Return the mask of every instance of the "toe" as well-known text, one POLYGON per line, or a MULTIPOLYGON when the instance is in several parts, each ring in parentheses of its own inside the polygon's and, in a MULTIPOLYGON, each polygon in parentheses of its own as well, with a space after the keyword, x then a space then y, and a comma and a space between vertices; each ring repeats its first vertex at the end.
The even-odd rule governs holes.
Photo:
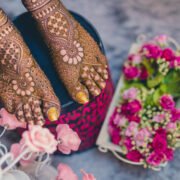
POLYGON ((34 124, 34 120, 32 112, 32 110, 29 104, 28 103, 24 105, 23 108, 25 118, 29 125, 30 124, 34 124))
POLYGON ((109 79, 108 78, 108 72, 106 67, 104 66, 94 66, 95 69, 97 73, 99 73, 101 77, 105 80, 109 79))
POLYGON ((16 112, 16 116, 19 121, 23 123, 26 122, 25 115, 24 117, 24 112, 22 107, 19 107, 17 111, 16 112))
POLYGON ((45 121, 45 120, 42 113, 40 105, 41 105, 41 101, 39 100, 34 100, 32 104, 32 110, 34 117, 34 123, 38 125, 42 125, 40 126, 44 125, 45 121))
POLYGON ((106 85, 106 83, 102 77, 97 73, 93 67, 91 67, 90 72, 91 77, 100 89, 104 89, 106 85))
POLYGON ((46 117, 51 121, 57 121, 59 118, 61 109, 59 104, 55 104, 51 102, 47 101, 44 101, 43 104, 43 112, 45 117, 46 117))

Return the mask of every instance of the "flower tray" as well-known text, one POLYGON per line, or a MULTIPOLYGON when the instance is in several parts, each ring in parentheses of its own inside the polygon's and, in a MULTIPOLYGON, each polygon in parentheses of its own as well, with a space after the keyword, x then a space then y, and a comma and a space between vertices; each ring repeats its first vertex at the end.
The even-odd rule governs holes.
MULTIPOLYGON (((114 90, 111 78, 109 72, 109 77, 110 77, 107 81, 106 87, 99 96, 94 98, 86 105, 82 105, 78 104, 72 100, 61 81, 59 80, 58 76, 55 71, 51 59, 50 54, 48 49, 44 43, 41 35, 37 29, 35 22, 29 13, 26 13, 21 15, 14 20, 14 23, 21 33, 25 41, 29 47, 33 55, 44 72, 50 81, 53 87, 56 94, 59 98, 61 102, 62 107, 62 111, 59 120, 55 122, 51 122, 47 119, 45 126, 49 128, 51 132, 55 133, 56 126, 59 124, 65 123, 69 124, 71 128, 77 132, 82 141, 79 151, 84 150, 90 148, 94 146, 102 124, 105 118, 109 105, 111 101, 114 90)), ((85 19, 81 16, 76 13, 71 12, 75 19, 85 28, 98 44, 102 52, 105 53, 103 45, 101 40, 97 32, 93 26, 85 19)), ((18 131, 22 133, 22 130, 18 131)))

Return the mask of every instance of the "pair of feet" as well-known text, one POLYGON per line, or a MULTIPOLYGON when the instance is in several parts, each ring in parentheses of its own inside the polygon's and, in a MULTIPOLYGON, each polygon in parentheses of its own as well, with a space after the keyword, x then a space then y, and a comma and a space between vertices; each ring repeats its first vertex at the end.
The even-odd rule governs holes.
MULTIPOLYGON (((72 98, 77 102, 83 104, 89 102, 90 95, 94 96, 98 96, 103 88, 105 88, 108 77, 107 66, 105 57, 101 52, 98 46, 88 33, 84 30, 78 22, 76 22, 59 0, 21 0, 25 6, 32 14, 38 25, 51 52, 55 66, 60 78, 63 82, 72 98)), ((18 120, 23 122, 27 122, 30 124, 36 124, 43 125, 47 116, 49 120, 54 121, 58 119, 60 114, 60 103, 53 90, 49 81, 38 65, 35 61, 19 33, 2 10, 0 10, 0 100, 8 111, 15 114, 18 120)))

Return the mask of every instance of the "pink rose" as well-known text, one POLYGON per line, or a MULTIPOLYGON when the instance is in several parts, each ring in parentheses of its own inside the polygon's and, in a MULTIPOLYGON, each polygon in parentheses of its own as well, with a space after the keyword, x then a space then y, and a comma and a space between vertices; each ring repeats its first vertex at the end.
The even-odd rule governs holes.
POLYGON ((120 127, 124 126, 127 122, 128 121, 127 118, 122 115, 118 113, 117 112, 116 116, 115 116, 113 121, 116 126, 120 127))
POLYGON ((174 151, 172 150, 173 149, 167 148, 164 153, 165 153, 166 157, 167 160, 170 161, 173 159, 174 155, 174 151))
POLYGON ((167 139, 166 139, 162 136, 158 134, 156 134, 153 140, 152 145, 153 148, 155 152, 159 153, 164 152, 167 148, 167 139))
POLYGON ((147 163, 153 166, 159 166, 160 164, 165 162, 165 157, 163 153, 152 152, 148 157, 147 159, 147 163))
POLYGON ((148 132, 147 128, 143 128, 139 130, 135 136, 135 138, 134 139, 137 146, 142 146, 147 143, 147 141, 150 137, 151 135, 149 131, 148 132))
POLYGON ((123 99, 126 100, 130 100, 128 99, 132 100, 136 99, 138 94, 138 89, 133 87, 131 88, 130 88, 124 91, 122 97, 123 95, 123 99))
POLYGON ((55 139, 54 135, 46 128, 42 128, 41 126, 35 125, 33 126, 29 126, 29 130, 24 132, 22 135, 22 140, 27 147, 33 152, 45 152, 50 154, 54 153, 57 149, 57 141, 55 139))
POLYGON ((131 150, 133 151, 129 151, 126 155, 126 157, 129 161, 130 160, 134 162, 140 162, 141 159, 143 159, 143 156, 139 151, 135 150, 131 150))
POLYGON ((124 144, 126 147, 128 151, 132 150, 133 146, 132 141, 132 139, 128 137, 126 137, 125 141, 124 139, 124 144))
POLYGON ((169 122, 166 127, 166 129, 168 132, 172 132, 176 130, 177 126, 176 123, 172 122, 169 122))
POLYGON ((133 121, 137 123, 140 123, 141 119, 139 116, 135 115, 129 115, 131 116, 127 116, 127 117, 129 121, 129 122, 133 121))
POLYGON ((153 121, 160 123, 164 121, 165 119, 165 115, 163 114, 157 114, 159 115, 155 115, 153 118, 153 121))
POLYGON ((0 110, 0 126, 5 127, 6 127, 10 130, 13 130, 17 128, 26 128, 26 123, 19 122, 16 117, 16 116, 9 113, 3 108, 0 110))
POLYGON ((157 46, 153 44, 145 44, 142 48, 142 50, 141 50, 145 56, 149 59, 153 58, 154 59, 158 59, 156 58, 160 57, 161 53, 161 49, 157 46))
POLYGON ((156 134, 157 134, 163 138, 166 139, 167 137, 167 133, 165 129, 161 128, 160 127, 157 131, 156 129, 156 134))
POLYGON ((83 175, 83 176, 82 180, 96 180, 96 179, 93 174, 89 174, 87 173, 83 170, 81 170, 81 172, 83 175))
POLYGON ((125 135, 129 137, 131 136, 135 136, 137 134, 138 130, 138 123, 131 121, 133 122, 130 122, 125 132, 125 135))
POLYGON ((141 110, 142 107, 140 102, 137 100, 132 100, 134 101, 124 103, 123 105, 122 103, 121 110, 122 114, 127 115, 128 116, 133 115, 141 110))
POLYGON ((175 105, 175 103, 172 96, 170 95, 165 95, 161 96, 160 100, 160 104, 162 108, 166 110, 170 110, 174 109, 175 105))
POLYGON ((123 72, 126 79, 128 80, 132 80, 138 77, 139 73, 139 71, 137 67, 131 66, 124 66, 123 68, 123 72))
MULTIPOLYGON (((16 144, 12 144, 10 149, 10 153, 14 154, 13 155, 14 160, 16 158, 22 153, 21 150, 23 144, 17 143, 16 144)), ((34 162, 36 158, 35 154, 32 154, 31 157, 30 157, 27 159, 22 159, 19 161, 20 165, 24 167, 29 165, 33 163, 34 162)))
POLYGON ((115 144, 118 145, 121 139, 120 132, 120 128, 118 128, 114 127, 112 130, 111 135, 110 133, 111 137, 111 141, 115 144))
POLYGON ((167 48, 163 50, 161 56, 161 58, 165 59, 167 61, 173 61, 175 57, 175 55, 173 51, 171 50, 173 49, 167 48))
POLYGON ((175 108, 171 110, 171 121, 173 122, 180 121, 180 109, 175 109, 175 108))
POLYGON ((81 141, 77 133, 70 128, 68 124, 59 124, 56 129, 57 133, 57 137, 60 142, 58 145, 58 150, 65 154, 70 154, 72 150, 73 151, 77 151, 78 150, 81 143, 81 141))
POLYGON ((180 66, 180 56, 176 56, 178 57, 175 57, 173 64, 174 69, 175 68, 179 68, 180 66))
POLYGON ((162 46, 166 46, 168 42, 168 36, 163 34, 162 35, 156 36, 154 39, 155 42, 162 46))
POLYGON ((137 65, 135 64, 140 64, 142 61, 142 57, 138 54, 132 54, 128 56, 128 59, 131 63, 137 65))
POLYGON ((145 67, 141 67, 140 72, 139 78, 142 80, 146 80, 148 78, 149 74, 146 68, 145 67))
POLYGON ((78 180, 78 177, 77 176, 69 166, 65 164, 61 163, 60 165, 59 163, 57 170, 58 168, 58 177, 57 175, 56 180, 78 180))

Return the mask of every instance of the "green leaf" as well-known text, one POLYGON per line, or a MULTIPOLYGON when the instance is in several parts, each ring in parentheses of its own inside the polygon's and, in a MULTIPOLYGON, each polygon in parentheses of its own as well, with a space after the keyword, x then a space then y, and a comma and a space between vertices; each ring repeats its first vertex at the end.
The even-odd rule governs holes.
POLYGON ((163 80, 164 78, 164 76, 160 74, 155 75, 157 76, 148 79, 147 81, 147 85, 149 88, 153 88, 160 84, 163 80))

